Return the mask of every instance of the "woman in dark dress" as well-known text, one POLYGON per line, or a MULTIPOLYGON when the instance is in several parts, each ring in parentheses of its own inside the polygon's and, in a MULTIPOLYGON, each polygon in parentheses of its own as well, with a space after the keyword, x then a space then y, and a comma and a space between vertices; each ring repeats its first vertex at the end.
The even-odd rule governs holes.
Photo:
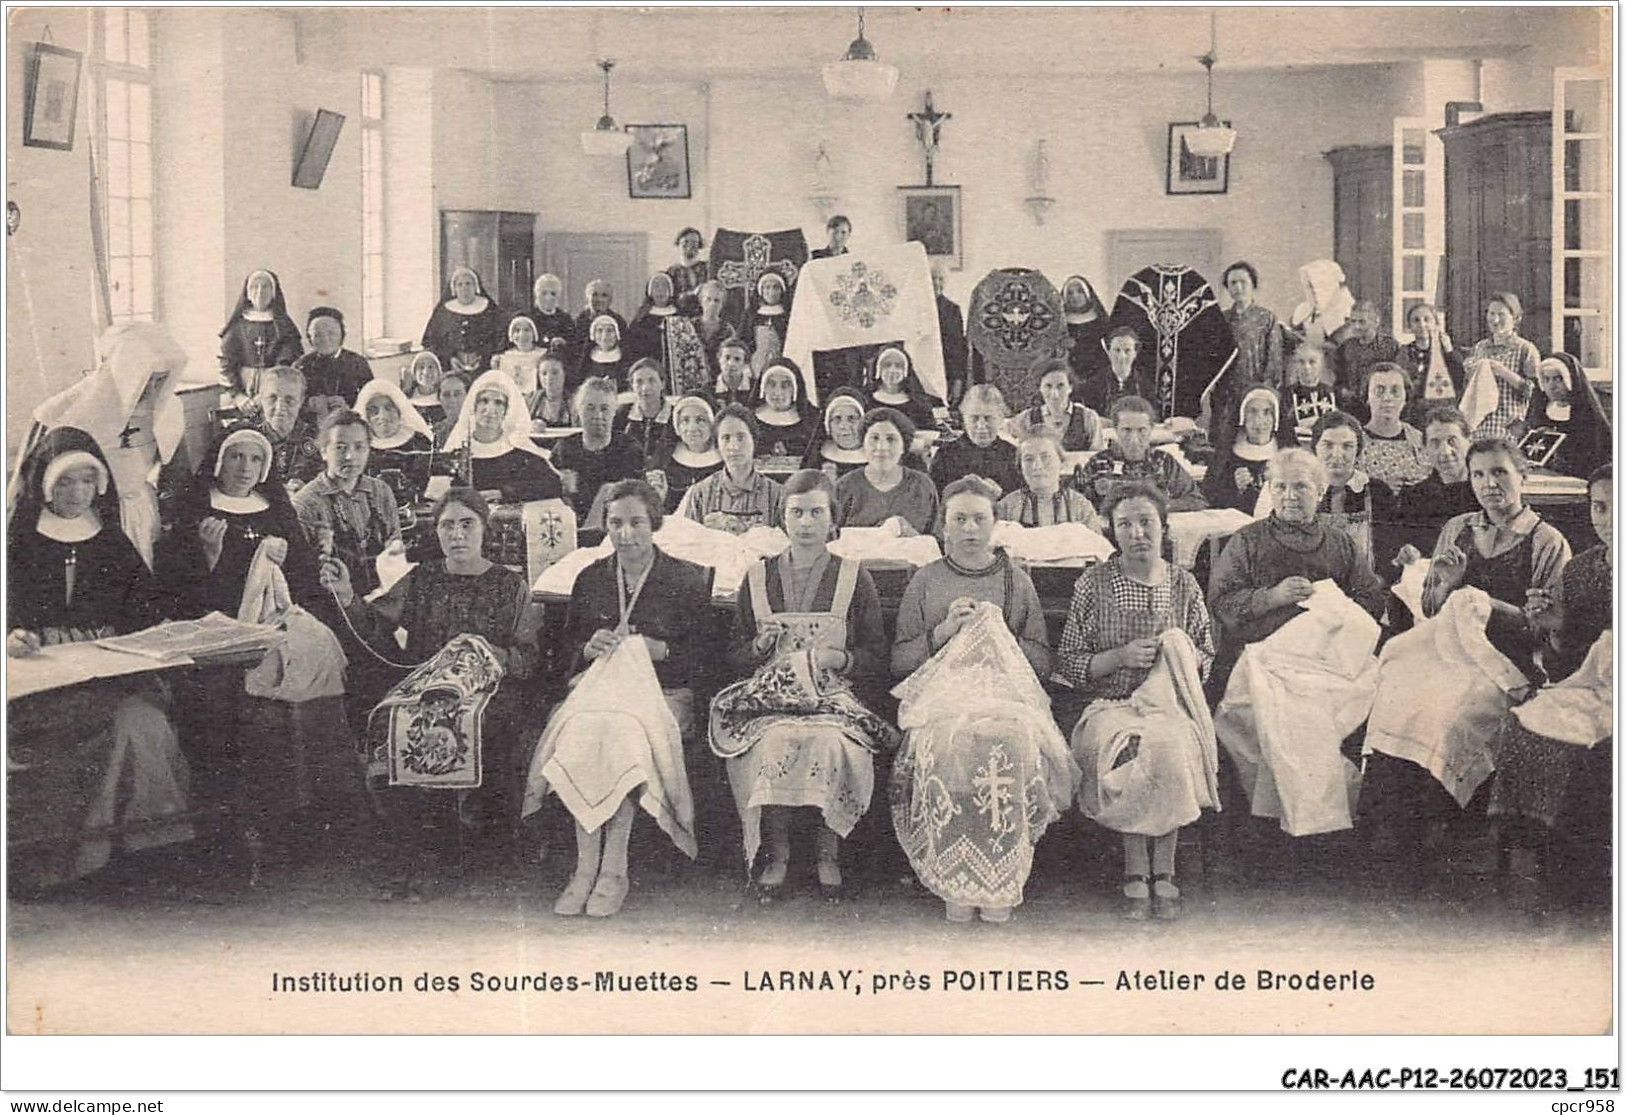
POLYGON ((1606 901, 1613 740, 1611 725, 1604 739, 1558 738, 1536 731, 1561 725, 1572 737, 1581 718, 1572 714, 1590 707, 1593 722, 1607 722, 1612 700, 1611 680, 1613 595, 1612 530, 1612 464, 1600 467, 1590 478, 1590 517, 1600 543, 1574 557, 1564 569, 1559 592, 1532 591, 1525 607, 1531 626, 1546 639, 1545 663, 1552 681, 1565 683, 1561 688, 1546 690, 1508 716, 1492 746, 1496 772, 1487 812, 1499 821, 1503 869, 1514 899, 1550 897, 1560 879, 1592 888, 1591 898, 1606 901), (1585 853, 1572 864, 1559 863, 1552 853, 1565 847, 1585 853), (1561 718, 1539 716, 1548 702, 1571 713, 1561 718), (1567 841, 1553 841, 1561 833, 1567 841))
POLYGON ((454 845, 458 825, 472 825, 480 806, 487 806, 501 825, 518 821, 514 794, 523 761, 524 729, 535 714, 533 696, 523 688, 535 666, 537 618, 524 575, 491 562, 482 552, 491 512, 481 496, 471 489, 453 488, 438 501, 431 515, 442 557, 416 565, 381 598, 369 603, 355 594, 349 569, 334 558, 324 559, 320 575, 323 586, 334 594, 347 619, 401 683, 390 694, 391 703, 376 717, 368 768, 391 831, 392 862, 382 897, 416 902, 440 875, 440 867, 454 845), (410 743, 438 732, 477 751, 484 776, 478 789, 438 788, 409 776, 423 764, 415 764, 410 743), (448 704, 435 700, 435 689, 456 695, 448 704), (394 639, 397 628, 407 632, 404 649, 394 639))
POLYGON ((481 375, 471 386, 462 413, 447 435, 445 450, 457 456, 458 483, 483 492, 498 491, 500 503, 518 503, 563 497, 562 480, 530 438, 531 420, 523 396, 510 376, 497 369, 481 375))
POLYGON ((594 318, 587 327, 584 350, 574 376, 567 381, 566 387, 572 391, 587 379, 596 377, 609 378, 622 388, 627 386, 627 371, 634 357, 623 341, 625 331, 613 316, 605 314, 594 318))
POLYGON ((236 305, 219 335, 221 339, 220 363, 223 388, 222 409, 246 417, 253 409, 252 401, 257 393, 259 372, 268 367, 293 364, 303 353, 299 329, 288 313, 283 291, 276 275, 268 270, 256 270, 248 275, 236 305))
POLYGON ((865 399, 854 388, 842 387, 830 394, 823 407, 822 432, 814 431, 808 442, 801 462, 802 468, 818 468, 838 478, 868 463, 862 445, 862 420, 867 408, 865 399))
POLYGON ((315 420, 330 409, 355 407, 358 393, 372 378, 371 367, 363 356, 344 347, 346 332, 343 314, 333 307, 317 306, 307 313, 306 335, 312 350, 297 359, 292 366, 304 374, 306 382, 306 409, 315 420))
POLYGON ((1071 275, 1063 283, 1061 292, 1070 344, 1067 359, 1078 382, 1107 367, 1104 339, 1110 324, 1110 314, 1087 279, 1081 275, 1071 275))
POLYGON ((1541 361, 1537 368, 1538 387, 1531 399, 1527 419, 1529 432, 1523 445, 1531 448, 1555 434, 1564 435, 1552 455, 1544 461, 1543 467, 1568 476, 1586 476, 1612 460, 1611 421, 1593 386, 1576 357, 1560 351, 1541 361))
POLYGON ((1258 385, 1247 390, 1239 405, 1239 422, 1235 425, 1233 440, 1221 446, 1202 483, 1202 491, 1210 508, 1235 508, 1252 514, 1265 485, 1264 474, 1266 465, 1279 449, 1295 447, 1297 439, 1290 425, 1282 426, 1280 398, 1273 387, 1258 385))
POLYGON ((319 596, 315 556, 307 544, 285 488, 270 478, 271 448, 265 436, 252 427, 238 427, 224 433, 202 465, 189 490, 180 497, 171 528, 157 550, 157 572, 172 597, 177 617, 192 618, 215 610, 234 617, 239 611, 250 565, 262 540, 281 539, 284 556, 280 563, 295 602, 308 605, 319 596))
POLYGON ((1436 406, 1457 404, 1466 377, 1462 357, 1443 328, 1437 309, 1430 304, 1420 303, 1411 307, 1406 316, 1406 323, 1412 333, 1412 340, 1400 347, 1398 361, 1411 375, 1414 387, 1406 420, 1420 429, 1429 410, 1436 406))
POLYGON ((914 369, 911 358, 901 345, 888 345, 881 348, 865 374, 865 387, 868 392, 870 408, 887 407, 900 411, 919 429, 935 429, 934 409, 941 401, 927 393, 914 369))
MULTIPOLYGON (((325 803, 339 817, 358 791, 340 681, 313 695, 299 700, 249 695, 243 671, 212 671, 190 681, 179 692, 178 704, 184 711, 186 749, 199 779, 198 800, 225 808, 250 886, 257 882, 271 847, 289 834, 297 813, 325 803)), ((157 550, 158 571, 181 619, 217 612, 238 617, 256 555, 264 545, 267 558, 280 567, 292 601, 324 622, 335 618, 317 583, 316 557, 283 485, 270 476, 270 442, 256 428, 240 427, 225 433, 180 501, 171 530, 157 550)), ((302 640, 289 658, 311 653, 302 640)), ((317 637, 333 638, 315 623, 317 637)))
POLYGON ((423 332, 422 343, 424 349, 434 352, 445 370, 476 375, 487 369, 493 356, 507 347, 507 329, 509 317, 485 292, 479 276, 470 268, 458 267, 451 274, 445 295, 432 312, 423 332))
POLYGON ((656 361, 646 358, 635 362, 629 372, 632 401, 615 415, 614 437, 633 446, 640 455, 644 468, 652 468, 663 447, 672 437, 671 405, 666 396, 663 367, 656 361))
POLYGON ((793 361, 781 357, 769 362, 757 382, 757 404, 754 412, 762 435, 757 445, 758 456, 766 458, 784 458, 800 462, 813 438, 813 431, 803 400, 801 371, 793 361))
POLYGON ((355 409, 366 419, 371 439, 366 475, 378 477, 388 484, 402 506, 416 503, 421 497, 432 470, 434 453, 434 434, 422 413, 392 381, 379 379, 370 381, 358 392, 355 409))
POLYGON ((1422 610, 1448 638, 1434 636, 1425 624, 1390 640, 1384 651, 1366 737, 1368 756, 1361 811, 1392 835, 1396 849, 1416 858, 1424 847, 1424 825, 1442 837, 1472 804, 1495 769, 1489 745, 1509 707, 1547 679, 1537 653, 1544 639, 1529 621, 1541 603, 1559 597, 1571 547, 1561 534, 1522 502, 1526 463, 1515 446, 1502 437, 1475 440, 1467 455, 1469 478, 1481 509, 1449 519, 1438 536, 1422 593, 1422 610), (1459 610, 1446 607, 1459 591, 1479 590, 1488 601, 1465 596, 1459 610))
POLYGON ((671 423, 674 436, 662 446, 658 455, 647 463, 647 472, 659 474, 651 483, 663 493, 666 513, 674 513, 689 488, 699 481, 722 469, 722 460, 715 443, 715 412, 709 400, 699 395, 687 395, 675 401, 671 409, 671 423))
POLYGON ((664 520, 661 497, 646 481, 619 481, 605 490, 606 527, 614 552, 586 567, 574 581, 563 647, 573 680, 571 697, 555 711, 531 761, 526 782, 525 812, 535 812, 549 792, 557 792, 575 819, 578 859, 571 880, 553 907, 557 915, 606 917, 618 913, 629 891, 628 844, 638 806, 650 813, 688 856, 698 854, 682 739, 695 729, 695 691, 707 679, 713 570, 671 556, 653 542, 664 520), (644 691, 665 708, 627 707, 625 693, 600 693, 593 673, 603 658, 605 668, 631 670, 622 680, 655 682, 644 691), (642 647, 621 649, 628 640, 641 641, 642 647))
MULTIPOLYGON (((166 692, 150 679, 141 677, 49 692, 11 703, 8 775, 11 878, 41 886, 87 875, 107 864, 115 850, 132 852, 191 839, 193 829, 187 819, 189 770, 168 717, 166 692)), ((93 437, 73 427, 58 427, 43 435, 21 467, 8 525, 7 656, 30 659, 47 647, 136 631, 163 619, 159 587, 119 524, 119 497, 111 471, 93 437)))

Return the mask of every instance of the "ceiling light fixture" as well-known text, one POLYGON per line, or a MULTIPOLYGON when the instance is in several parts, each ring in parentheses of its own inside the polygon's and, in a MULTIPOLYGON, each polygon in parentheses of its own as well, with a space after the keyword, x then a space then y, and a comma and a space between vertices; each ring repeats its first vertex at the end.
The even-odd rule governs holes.
POLYGON ((1186 133, 1184 141, 1193 155, 1205 158, 1215 158, 1230 155, 1237 138, 1237 132, 1213 113, 1213 67, 1217 61, 1216 44, 1216 13, 1210 13, 1210 47, 1208 52, 1197 59, 1207 72, 1207 110, 1201 119, 1197 131, 1186 133))
POLYGON ((829 95, 838 99, 874 102, 882 101, 890 97, 898 81, 899 71, 895 66, 882 63, 873 47, 864 36, 865 24, 864 10, 860 7, 858 17, 858 36, 849 46, 844 56, 839 60, 825 64, 822 69, 823 82, 829 95))
POLYGON ((597 65, 603 72, 603 113, 592 130, 580 132, 581 147, 588 156, 612 157, 624 154, 631 142, 631 136, 615 120, 610 114, 610 102, 609 95, 610 73, 616 63, 610 59, 601 59, 597 65))

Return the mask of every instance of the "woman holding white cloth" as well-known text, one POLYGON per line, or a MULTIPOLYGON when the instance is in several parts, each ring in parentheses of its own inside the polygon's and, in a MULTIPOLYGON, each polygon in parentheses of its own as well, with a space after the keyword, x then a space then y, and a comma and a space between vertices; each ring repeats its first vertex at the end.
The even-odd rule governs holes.
POLYGON ((578 859, 573 877, 554 907, 559 915, 609 916, 619 911, 628 893, 628 846, 637 802, 690 858, 697 854, 693 808, 681 741, 693 725, 693 687, 703 668, 713 570, 674 558, 655 545, 653 536, 665 519, 660 495, 643 480, 622 480, 605 489, 605 527, 615 552, 585 568, 574 583, 564 642, 574 660, 573 692, 550 718, 529 768, 523 814, 536 812, 549 790, 558 794, 576 820, 578 859))
POLYGON ((1130 480, 1114 488, 1103 511, 1120 551, 1078 577, 1059 649, 1059 673, 1092 702, 1072 735, 1072 749, 1081 769, 1079 807, 1086 817, 1123 835, 1125 915, 1139 921, 1154 911, 1159 918, 1177 917, 1179 891, 1173 880, 1178 829, 1197 820, 1204 808, 1218 809, 1216 741, 1201 686, 1215 656, 1211 620, 1196 578, 1164 557, 1168 500, 1153 483, 1130 480))

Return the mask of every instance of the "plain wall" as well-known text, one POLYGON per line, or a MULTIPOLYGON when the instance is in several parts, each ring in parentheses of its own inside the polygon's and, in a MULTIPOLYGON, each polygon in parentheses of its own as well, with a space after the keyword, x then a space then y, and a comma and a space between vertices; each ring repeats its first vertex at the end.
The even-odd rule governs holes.
MULTIPOLYGON (((1422 109, 1423 85, 1419 64, 1218 75, 1214 106, 1239 132, 1226 196, 1165 195, 1167 124, 1200 116, 1205 93, 1201 75, 941 81, 931 84, 936 109, 955 114, 943 127, 935 181, 962 185, 965 269, 948 274, 948 294, 963 303, 982 274, 1007 264, 1038 267, 1056 282, 1075 272, 1104 281, 1105 232, 1114 228, 1217 228, 1223 231, 1225 255, 1250 259, 1262 272, 1264 302, 1286 312, 1297 302, 1296 268, 1332 252, 1331 169, 1323 153, 1339 145, 1390 142, 1393 117, 1422 109), (1036 144, 1043 136, 1051 168, 1047 192, 1058 201, 1041 227, 1026 207, 1036 144)), ((906 114, 920 109, 925 89, 904 84, 885 104, 856 106, 830 100, 815 77, 653 85, 616 81, 613 110, 622 123, 687 123, 694 194, 690 200, 633 200, 627 196, 625 159, 588 159, 575 138, 595 113, 594 90, 587 83, 483 83, 494 99, 489 110, 481 90, 459 114, 470 123, 492 119, 498 152, 487 207, 536 211, 543 230, 647 233, 653 266, 675 259, 671 239, 683 225, 762 230, 801 226, 812 248, 825 243, 823 223, 812 203, 815 152, 822 140, 833 164, 830 183, 855 227, 854 245, 900 240, 896 187, 924 182, 923 157, 906 114)), ((435 173, 462 187, 466 136, 450 156, 436 149, 435 173)), ((437 122, 454 114, 437 106, 437 122)))
POLYGON ((88 27, 83 10, 16 10, 9 12, 8 43, 7 198, 19 207, 22 217, 18 232, 7 241, 6 432, 12 447, 26 434, 34 409, 48 397, 69 386, 93 366, 92 246, 90 236, 89 81, 81 79, 73 151, 24 146, 22 123, 26 73, 33 44, 41 39, 47 23, 55 45, 78 51, 86 51, 88 27))

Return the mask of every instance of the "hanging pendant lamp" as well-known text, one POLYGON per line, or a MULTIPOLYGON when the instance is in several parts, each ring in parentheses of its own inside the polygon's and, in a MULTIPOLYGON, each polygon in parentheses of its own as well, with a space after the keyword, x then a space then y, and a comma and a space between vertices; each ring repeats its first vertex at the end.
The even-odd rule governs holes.
POLYGON ((872 102, 882 101, 890 97, 898 81, 899 72, 897 67, 880 62, 877 52, 864 36, 864 11, 860 7, 858 18, 858 36, 849 46, 844 56, 839 60, 825 64, 822 69, 823 82, 829 95, 837 99, 872 102))
POLYGON ((623 154, 630 145, 632 137, 610 116, 609 97, 610 73, 616 63, 612 59, 601 59, 597 65, 603 72, 603 113, 592 130, 580 132, 582 150, 589 156, 602 157, 614 157, 623 154))
POLYGON ((1202 117, 1196 131, 1185 133, 1184 142, 1194 156, 1206 158, 1215 158, 1229 155, 1233 149, 1237 138, 1236 131, 1217 117, 1213 110, 1213 68, 1217 60, 1216 47, 1216 14, 1210 12, 1210 47, 1208 52, 1196 60, 1206 69, 1207 95, 1207 111, 1202 117))

